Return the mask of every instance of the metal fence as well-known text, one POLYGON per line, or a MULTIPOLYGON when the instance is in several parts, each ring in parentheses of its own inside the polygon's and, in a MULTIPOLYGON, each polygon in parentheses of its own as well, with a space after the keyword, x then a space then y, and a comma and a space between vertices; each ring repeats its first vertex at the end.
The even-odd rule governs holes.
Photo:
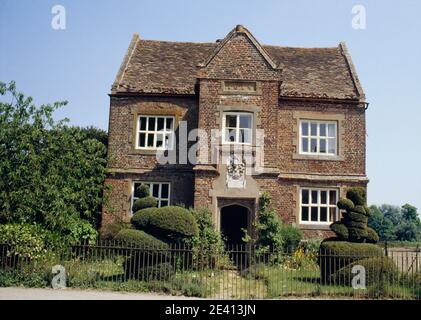
POLYGON ((104 241, 93 244, 81 244, 28 254, 25 250, 17 245, 0 244, 0 286, 11 286, 20 285, 42 287, 54 285, 81 288, 94 288, 126 291, 159 292, 167 294, 191 296, 214 299, 277 299, 296 298, 379 299, 421 299, 421 256, 418 249, 385 249, 379 254, 363 255, 356 252, 347 252, 339 255, 328 252, 318 252, 302 246, 292 252, 282 252, 245 245, 228 246, 223 250, 210 250, 179 244, 175 244, 163 247, 143 247, 111 241, 104 241))

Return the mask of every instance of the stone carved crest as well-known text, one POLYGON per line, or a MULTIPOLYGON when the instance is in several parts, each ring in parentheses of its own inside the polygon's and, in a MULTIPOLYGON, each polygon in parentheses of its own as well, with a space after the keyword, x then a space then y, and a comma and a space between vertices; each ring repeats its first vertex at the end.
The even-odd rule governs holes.
POLYGON ((237 155, 233 154, 232 153, 228 159, 227 170, 227 184, 228 188, 245 188, 245 176, 246 166, 244 160, 237 155))

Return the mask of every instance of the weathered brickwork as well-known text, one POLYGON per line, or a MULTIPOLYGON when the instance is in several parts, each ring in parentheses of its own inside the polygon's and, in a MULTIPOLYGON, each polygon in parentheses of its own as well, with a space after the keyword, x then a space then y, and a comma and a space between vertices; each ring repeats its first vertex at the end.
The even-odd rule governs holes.
MULTIPOLYGON (((353 186, 367 186, 365 163, 366 162, 365 97, 344 43, 335 48, 303 49, 260 45, 247 29, 238 25, 222 40, 215 43, 199 44, 140 40, 136 34, 133 39, 113 86, 110 105, 108 161, 109 175, 105 184, 111 186, 108 196, 108 205, 103 208, 103 225, 117 218, 129 219, 133 181, 171 182, 171 204, 182 203, 187 206, 208 207, 218 229, 220 208, 234 204, 246 203, 253 218, 259 213, 256 207, 261 194, 266 191, 272 195, 272 205, 284 222, 297 225, 302 229, 307 237, 327 237, 331 235, 328 225, 300 224, 299 211, 300 188, 336 188, 343 197, 347 188, 353 186), (264 130, 264 171, 248 177, 244 190, 228 188, 225 182, 226 164, 211 162, 211 131, 216 129, 221 131, 224 112, 247 112, 253 115, 253 132, 257 129, 264 130), (170 115, 176 118, 176 137, 178 133, 177 125, 183 120, 188 122, 188 131, 198 127, 207 133, 209 146, 207 159, 199 154, 200 164, 158 165, 154 150, 139 150, 135 148, 136 124, 139 115, 170 115), (299 151, 299 120, 337 121, 337 156, 324 156, 302 155, 299 151)), ((252 145, 253 151, 258 149, 253 139, 252 145)))

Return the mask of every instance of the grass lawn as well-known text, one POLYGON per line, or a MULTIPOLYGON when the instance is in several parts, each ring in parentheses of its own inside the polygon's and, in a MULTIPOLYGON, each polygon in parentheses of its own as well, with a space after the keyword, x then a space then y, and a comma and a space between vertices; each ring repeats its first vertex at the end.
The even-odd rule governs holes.
MULTIPOLYGON (((286 269, 279 266, 273 267, 262 267, 257 270, 255 277, 259 278, 264 280, 267 287, 267 298, 279 298, 291 296, 296 297, 331 297, 344 298, 348 297, 357 298, 377 298, 376 295, 380 288, 354 289, 351 287, 339 285, 320 285, 319 268, 293 269, 286 269)), ((389 285, 381 289, 383 296, 378 298, 398 298, 409 299, 413 298, 412 289, 398 284, 393 286, 389 285)))

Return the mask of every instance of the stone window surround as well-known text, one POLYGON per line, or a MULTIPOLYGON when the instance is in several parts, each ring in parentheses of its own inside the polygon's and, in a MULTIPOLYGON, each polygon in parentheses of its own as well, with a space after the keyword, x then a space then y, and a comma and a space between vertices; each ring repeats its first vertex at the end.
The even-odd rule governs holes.
MULTIPOLYGON (((299 188, 299 193, 298 197, 299 201, 299 205, 298 220, 300 225, 311 225, 324 226, 329 225, 339 219, 339 210, 336 205, 337 201, 339 200, 339 196, 340 190, 336 187, 313 187, 303 186, 299 188), (326 205, 321 205, 319 200, 317 204, 310 203, 311 191, 327 191, 328 193, 331 191, 336 191, 336 197, 334 205, 329 203, 329 200, 326 205), (319 207, 317 208, 326 207, 327 209, 327 219, 330 214, 329 209, 334 207, 336 209, 335 216, 335 221, 313 221, 310 219, 311 215, 310 207, 319 207), (301 221, 301 210, 303 206, 305 207, 309 207, 308 216, 309 214, 309 221, 301 221), (309 204, 303 204, 302 202, 302 190, 309 190, 309 204)), ((327 195, 328 199, 330 195, 327 195)))
MULTIPOLYGON (((340 186, 319 184, 320 183, 304 183, 295 185, 295 191, 293 195, 293 200, 295 204, 295 211, 294 216, 296 222, 292 224, 297 226, 301 229, 308 230, 330 230, 330 224, 324 224, 300 223, 301 208, 301 204, 300 200, 301 196, 301 189, 305 188, 316 189, 336 189, 338 192, 338 200, 345 196, 346 188, 340 186)), ((338 210, 338 219, 341 218, 340 214, 340 210, 338 210)))
MULTIPOLYGON (((237 105, 239 106, 218 105, 216 115, 216 124, 221 131, 222 129, 223 119, 225 112, 237 112, 252 113, 252 141, 251 146, 256 146, 256 140, 255 142, 256 134, 256 130, 261 124, 260 118, 258 115, 261 111, 261 107, 257 106, 245 106, 237 105)), ((222 133, 219 138, 219 146, 224 144, 222 140, 222 133)))
POLYGON ((293 155, 293 159, 304 160, 316 160, 339 161, 344 161, 344 150, 345 124, 344 126, 345 118, 345 114, 328 114, 324 112, 310 111, 293 111, 293 131, 294 133, 293 144, 295 151, 293 155), (299 145, 300 147, 300 120, 329 121, 337 121, 337 156, 328 155, 324 155, 300 154, 299 145))
MULTIPOLYGON (((137 129, 139 116, 170 116, 174 117, 174 137, 176 131, 178 128, 182 115, 180 110, 168 109, 170 110, 135 110, 133 113, 132 111, 133 119, 131 123, 132 128, 131 129, 132 133, 129 137, 129 141, 131 148, 129 154, 137 154, 152 155, 156 155, 158 149, 141 149, 137 148, 136 144, 138 131, 137 129)), ((174 148, 176 145, 176 141, 174 141, 174 148)))

